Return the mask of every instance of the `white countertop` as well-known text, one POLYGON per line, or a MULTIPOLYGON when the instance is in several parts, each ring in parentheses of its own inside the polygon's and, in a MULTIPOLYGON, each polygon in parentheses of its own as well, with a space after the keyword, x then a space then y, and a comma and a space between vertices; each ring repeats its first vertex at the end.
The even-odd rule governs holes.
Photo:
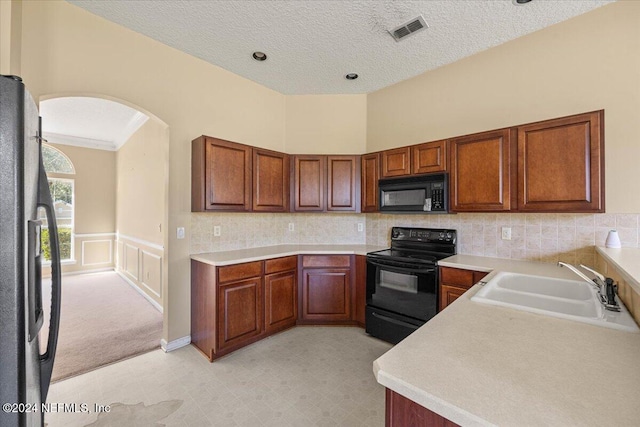
POLYGON ((328 255, 350 254, 363 255, 369 252, 386 249, 388 247, 384 247, 369 245, 330 245, 311 244, 307 245, 281 245, 226 251, 197 254, 192 254, 190 259, 216 266, 221 266, 255 261, 286 256, 305 254, 328 255))
POLYGON ((630 285, 635 289, 637 293, 640 293, 640 248, 620 248, 616 249, 612 248, 596 247, 597 252, 602 255, 605 259, 619 268, 624 275, 630 285))
MULTIPOLYGON (((458 424, 511 426, 538 425, 570 426, 637 425, 640 421, 640 406, 637 402, 640 385, 640 335, 506 308, 480 304, 469 300, 481 287, 476 285, 426 324, 374 362, 374 373, 379 383, 458 424)), ((552 264, 458 255, 447 259, 439 265, 485 271, 498 270, 559 277, 575 279, 567 270, 552 264)))

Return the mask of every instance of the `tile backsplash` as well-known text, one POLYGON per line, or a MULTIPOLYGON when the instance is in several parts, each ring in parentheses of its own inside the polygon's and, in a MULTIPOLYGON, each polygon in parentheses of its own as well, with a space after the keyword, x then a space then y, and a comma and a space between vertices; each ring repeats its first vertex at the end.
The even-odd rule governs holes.
POLYGON ((624 247, 639 247, 639 214, 536 214, 510 213, 486 214, 464 213, 466 214, 425 216, 417 215, 399 215, 367 214, 367 243, 385 245, 389 243, 389 231, 392 226, 409 226, 443 228, 450 228, 458 230, 458 253, 491 257, 533 260, 549 262, 563 261, 576 264, 595 265, 595 252, 594 245, 603 246, 610 229, 617 229, 624 247), (511 227, 512 240, 501 240, 501 227, 511 227))
POLYGON ((362 214, 294 213, 193 213, 191 217, 191 253, 198 253, 249 248, 282 244, 366 244, 366 217, 362 214), (214 226, 221 226, 221 236, 214 236, 214 226), (358 223, 363 224, 363 231, 358 231, 358 223), (289 224, 293 224, 294 230, 289 232, 289 224))
POLYGON ((610 229, 617 229, 624 247, 639 247, 639 214, 573 214, 473 213, 442 215, 339 214, 317 213, 274 214, 264 213, 193 213, 191 217, 191 253, 198 253, 283 244, 364 244, 388 246, 391 226, 408 226, 458 229, 458 252, 462 254, 553 262, 561 261, 594 265, 595 261, 594 245, 603 245, 610 229), (512 240, 501 240, 501 227, 511 227, 512 240), (214 236, 214 226, 221 226, 221 236, 214 236), (358 231, 358 223, 363 224, 365 231, 358 231), (294 225, 294 231, 289 231, 290 222, 294 225))

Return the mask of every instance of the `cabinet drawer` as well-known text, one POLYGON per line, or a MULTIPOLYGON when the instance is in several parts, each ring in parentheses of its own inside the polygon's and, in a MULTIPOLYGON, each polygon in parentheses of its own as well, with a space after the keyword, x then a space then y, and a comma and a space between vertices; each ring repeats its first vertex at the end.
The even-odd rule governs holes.
POLYGON ((474 283, 474 272, 470 270, 464 270, 460 269, 450 268, 441 267, 440 271, 441 275, 440 280, 442 284, 453 285, 462 287, 466 288, 470 288, 474 283))
POLYGON ((303 267, 350 267, 350 255, 304 255, 303 258, 303 267))
POLYGON ((249 278, 261 276, 263 269, 263 262, 260 261, 253 262, 220 267, 218 267, 218 283, 224 283, 249 278))
POLYGON ((270 274, 285 271, 295 270, 297 266, 297 256, 288 256, 290 257, 285 257, 267 260, 265 262, 265 274, 270 274))

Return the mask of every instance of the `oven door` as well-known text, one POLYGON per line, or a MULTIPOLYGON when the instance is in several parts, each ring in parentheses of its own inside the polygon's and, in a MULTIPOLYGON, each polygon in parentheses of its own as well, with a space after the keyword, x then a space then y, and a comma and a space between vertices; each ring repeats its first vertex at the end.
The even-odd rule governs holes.
POLYGON ((438 291, 438 274, 436 266, 427 266, 416 263, 411 263, 375 258, 367 258, 367 306, 384 310, 423 321, 429 320, 437 314, 438 291))

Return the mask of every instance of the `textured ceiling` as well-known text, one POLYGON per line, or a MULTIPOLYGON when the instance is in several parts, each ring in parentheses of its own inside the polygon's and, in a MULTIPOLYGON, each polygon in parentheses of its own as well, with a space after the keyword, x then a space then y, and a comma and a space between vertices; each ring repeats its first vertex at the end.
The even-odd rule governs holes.
POLYGON ((125 143, 136 130, 145 123, 148 117, 134 109, 119 103, 102 99, 87 97, 65 97, 42 101, 39 108, 42 118, 43 136, 51 142, 109 150, 116 150, 125 143))
POLYGON ((511 0, 429 0, 415 1, 363 0, 343 1, 283 0, 261 1, 195 1, 173 0, 154 1, 98 0, 69 0, 74 4, 116 23, 285 94, 331 94, 368 93, 570 18, 611 2, 607 0, 533 0, 528 4, 516 6, 511 0), (397 43, 387 32, 421 14, 430 27, 397 43), (267 61, 257 63, 250 55, 255 51, 268 53, 267 61), (347 82, 344 74, 356 72, 361 78, 347 82))

